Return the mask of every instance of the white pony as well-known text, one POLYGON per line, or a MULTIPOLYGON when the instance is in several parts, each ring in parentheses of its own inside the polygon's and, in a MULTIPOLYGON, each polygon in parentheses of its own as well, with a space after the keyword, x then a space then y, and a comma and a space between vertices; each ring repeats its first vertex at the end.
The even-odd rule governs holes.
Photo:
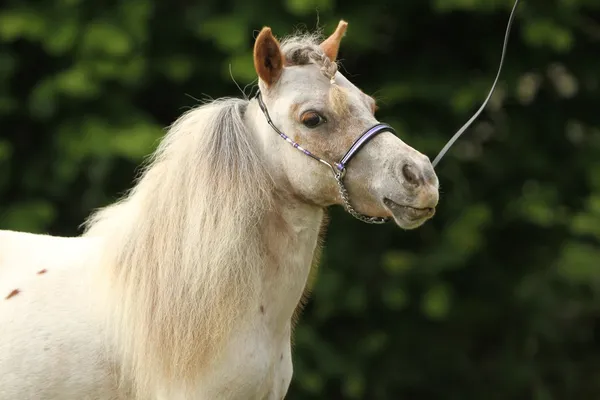
POLYGON ((83 237, 63 238, 0 230, 0 399, 72 400, 93 399, 211 399, 284 399, 292 377, 291 338, 294 319, 320 248, 319 239, 327 206, 339 204, 364 222, 382 222, 391 217, 401 228, 415 228, 433 215, 438 201, 438 181, 428 158, 402 142, 388 125, 380 124, 374 116, 375 101, 337 72, 336 57, 347 24, 342 20, 333 34, 320 44, 314 35, 293 36, 280 43, 265 27, 255 41, 254 60, 261 94, 253 99, 219 99, 188 112, 174 123, 131 192, 118 202, 92 215, 83 237))

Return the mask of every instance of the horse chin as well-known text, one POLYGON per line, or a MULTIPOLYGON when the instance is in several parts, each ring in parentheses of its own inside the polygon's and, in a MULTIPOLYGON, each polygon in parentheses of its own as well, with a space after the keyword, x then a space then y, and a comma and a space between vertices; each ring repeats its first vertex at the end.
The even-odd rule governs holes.
POLYGON ((387 198, 384 198, 383 202, 386 208, 388 209, 397 225, 403 229, 408 230, 417 228, 424 224, 424 223, 435 215, 435 208, 428 207, 424 208, 415 207, 415 206, 399 204, 387 198))

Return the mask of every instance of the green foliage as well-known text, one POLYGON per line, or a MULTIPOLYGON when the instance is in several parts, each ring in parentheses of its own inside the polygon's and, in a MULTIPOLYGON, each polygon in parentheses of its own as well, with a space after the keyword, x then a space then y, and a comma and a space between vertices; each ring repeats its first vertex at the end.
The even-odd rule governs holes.
MULTIPOLYGON (((288 399, 535 399, 539 400, 590 399, 600 396, 598 326, 600 307, 600 96, 600 3, 595 0, 559 0, 552 2, 523 1, 513 31, 501 82, 489 108, 437 167, 443 195, 435 218, 418 230, 405 232, 393 226, 366 226, 335 208, 318 281, 295 335, 295 375, 288 399)), ((200 98, 240 95, 232 76, 242 87, 255 81, 251 52, 255 32, 267 24, 280 36, 318 24, 329 33, 341 17, 351 24, 340 53, 345 71, 357 85, 380 100, 379 118, 395 125, 402 139, 433 158, 449 137, 481 105, 497 68, 506 22, 514 0, 406 0, 401 2, 316 0, 163 2, 155 0, 108 1, 54 0, 43 1, 7 0, 0 12, 0 228, 73 235, 92 209, 107 204, 131 186, 138 164, 154 149, 165 128, 200 98)))

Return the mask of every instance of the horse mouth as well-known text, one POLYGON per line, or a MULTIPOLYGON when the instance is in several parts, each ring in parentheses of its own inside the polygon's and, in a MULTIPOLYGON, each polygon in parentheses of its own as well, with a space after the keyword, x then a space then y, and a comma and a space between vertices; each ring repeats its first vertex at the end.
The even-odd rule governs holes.
POLYGON ((408 205, 399 204, 388 198, 384 198, 383 202, 388 209, 392 214, 394 219, 399 226, 405 229, 413 229, 418 227, 435 215, 435 207, 425 207, 421 208, 408 205))

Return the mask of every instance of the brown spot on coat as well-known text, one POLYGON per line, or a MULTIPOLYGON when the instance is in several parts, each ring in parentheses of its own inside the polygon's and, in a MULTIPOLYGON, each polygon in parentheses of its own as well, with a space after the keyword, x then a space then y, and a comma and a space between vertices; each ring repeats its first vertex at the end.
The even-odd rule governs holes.
POLYGON ((260 311, 263 315, 264 313, 264 307, 262 304, 260 307, 260 311))
POLYGON ((20 290, 18 289, 13 289, 15 290, 11 291, 5 299, 7 300, 15 296, 20 293, 20 290))
POLYGON ((372 113, 375 114, 379 109, 379 107, 375 98, 367 95, 367 97, 372 113))
POLYGON ((39 275, 45 274, 47 271, 47 269, 43 269, 39 271, 36 273, 39 275))

